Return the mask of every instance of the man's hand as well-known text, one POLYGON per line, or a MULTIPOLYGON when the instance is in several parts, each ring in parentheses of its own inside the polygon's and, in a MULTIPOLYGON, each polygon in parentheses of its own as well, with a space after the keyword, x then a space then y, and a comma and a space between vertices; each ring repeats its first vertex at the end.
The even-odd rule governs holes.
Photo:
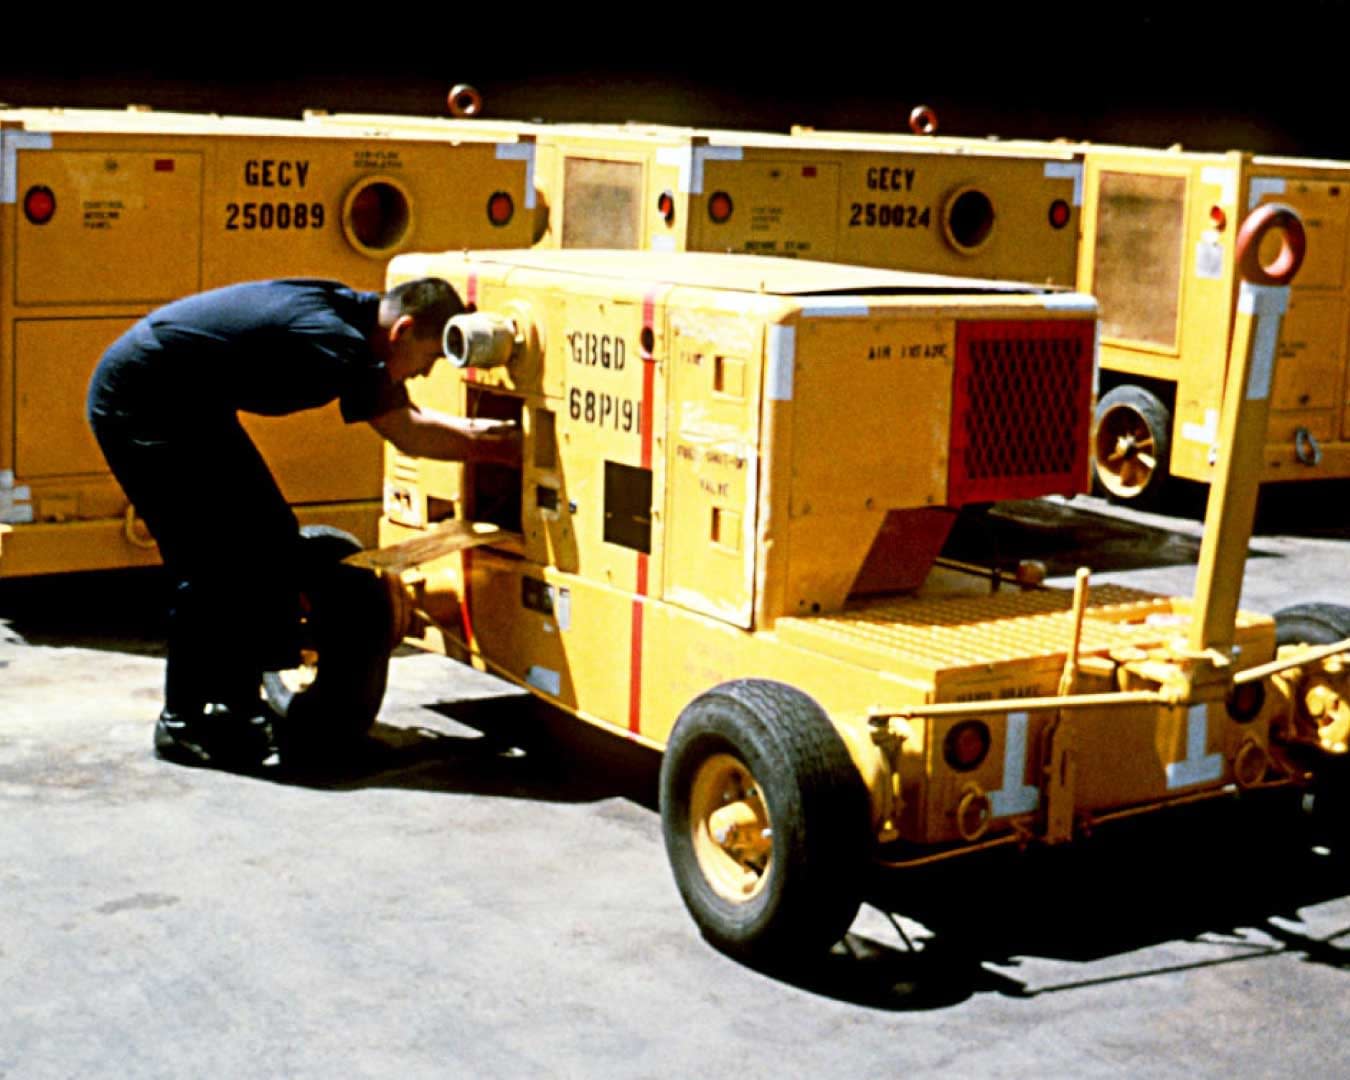
POLYGON ((372 426, 403 453, 416 457, 520 467, 521 462, 522 431, 516 421, 463 417, 405 405, 380 415, 370 421, 372 426))
POLYGON ((469 436, 472 448, 470 460, 480 463, 505 465, 519 467, 521 463, 523 435, 519 425, 514 421, 479 418, 465 418, 460 421, 464 433, 469 436))

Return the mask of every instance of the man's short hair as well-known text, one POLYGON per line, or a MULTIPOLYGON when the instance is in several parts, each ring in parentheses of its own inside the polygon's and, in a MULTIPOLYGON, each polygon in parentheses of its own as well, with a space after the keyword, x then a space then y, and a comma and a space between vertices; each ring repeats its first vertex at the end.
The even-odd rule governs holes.
POLYGON ((419 337, 440 336, 447 321, 464 311, 465 305, 456 291, 448 282, 438 278, 423 278, 403 283, 386 292, 382 297, 380 307, 380 323, 389 326, 401 316, 411 316, 414 321, 414 334, 419 337))

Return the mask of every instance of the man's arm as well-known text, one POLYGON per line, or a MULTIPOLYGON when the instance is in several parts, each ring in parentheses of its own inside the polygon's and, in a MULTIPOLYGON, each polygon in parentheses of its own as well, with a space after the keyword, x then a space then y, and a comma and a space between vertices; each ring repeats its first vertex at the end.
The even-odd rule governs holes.
POLYGON ((372 418, 369 422, 379 434, 403 453, 415 457, 493 464, 519 465, 521 457, 521 434, 518 425, 510 421, 464 418, 409 405, 393 409, 372 418))

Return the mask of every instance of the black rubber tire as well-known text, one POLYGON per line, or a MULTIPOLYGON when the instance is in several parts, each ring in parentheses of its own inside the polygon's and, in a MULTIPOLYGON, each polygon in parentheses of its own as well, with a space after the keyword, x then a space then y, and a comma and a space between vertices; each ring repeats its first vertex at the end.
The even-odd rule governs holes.
POLYGON ((1166 405, 1151 391, 1135 385, 1123 384, 1108 391, 1098 402, 1094 419, 1092 441, 1093 472, 1095 484, 1112 502, 1142 508, 1156 507, 1162 500, 1169 476, 1170 450, 1172 418, 1166 405), (1103 419, 1107 419, 1117 426, 1125 417, 1147 432, 1144 447, 1156 463, 1145 480, 1137 484, 1124 482, 1102 459, 1114 449, 1104 445, 1103 419))
POLYGON ((662 763, 660 785, 662 824, 669 861, 683 900, 705 938, 726 953, 767 967, 788 964, 823 953, 846 933, 861 904, 871 835, 869 804, 862 780, 839 734, 815 700, 792 687, 773 681, 750 679, 725 683, 693 699, 678 719, 662 763), (729 754, 743 764, 757 783, 771 823, 772 851, 762 887, 748 900, 732 902, 716 890, 703 872, 696 852, 691 807, 692 784, 700 766, 716 754, 729 754))
POLYGON ((263 694, 271 708, 282 718, 286 739, 293 751, 321 745, 332 746, 364 736, 375 721, 385 693, 391 649, 391 610, 385 584, 371 571, 342 564, 341 559, 363 549, 352 535, 331 526, 315 525, 301 528, 299 582, 307 613, 302 631, 303 646, 314 651, 318 658, 313 681, 303 691, 292 691, 277 672, 263 674, 263 694))
POLYGON ((1275 613, 1277 645, 1303 644, 1316 645, 1330 644, 1350 637, 1350 608, 1333 604, 1313 602, 1294 605, 1279 610, 1275 613))

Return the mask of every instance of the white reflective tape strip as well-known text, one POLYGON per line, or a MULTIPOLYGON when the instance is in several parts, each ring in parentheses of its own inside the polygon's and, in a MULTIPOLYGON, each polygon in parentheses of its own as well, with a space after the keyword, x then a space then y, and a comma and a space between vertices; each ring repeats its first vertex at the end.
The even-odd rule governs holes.
POLYGON ((1253 177, 1249 189, 1248 209, 1254 208, 1266 195, 1283 195, 1286 190, 1286 182, 1283 178, 1269 177, 1253 177))
POLYGON ((1273 315, 1281 316, 1287 311, 1289 286, 1281 286, 1257 285, 1243 281, 1241 285, 1239 299, 1239 312, 1261 316, 1273 315))
POLYGON ((842 298, 835 300, 828 298, 815 298, 801 308, 802 317, 869 317, 870 311, 868 305, 861 303, 855 298, 842 298))
POLYGON ((1003 768, 1003 787, 989 793, 992 817, 1002 817, 1029 812, 1038 808, 1040 797, 1039 787, 1022 783, 1025 775, 1028 737, 1029 715, 1025 712, 1016 712, 1007 714, 1003 768))
POLYGON ((1101 323, 1100 317, 1094 323, 1092 384, 1094 401, 1100 397, 1100 375, 1101 371, 1100 359, 1101 323))
POLYGON ((1073 206, 1081 206, 1083 190, 1083 165, 1079 163, 1047 162, 1044 169, 1044 175, 1049 178, 1060 179, 1072 179, 1074 183, 1072 202, 1073 206))
POLYGON ((1189 441, 1208 446, 1216 442, 1219 415, 1217 409, 1206 409, 1204 424, 1189 422, 1182 425, 1182 437, 1189 441))
POLYGON ((677 190, 681 193, 688 193, 690 178, 692 171, 692 149, 688 147, 675 148, 671 147, 662 147, 657 150, 656 161, 658 165, 677 168, 679 172, 677 184, 677 190))
POLYGON ((1239 311, 1254 315, 1256 322, 1253 334, 1251 367, 1246 392, 1247 400, 1263 400, 1269 397, 1272 382, 1282 315, 1287 308, 1289 288, 1285 286, 1258 286, 1243 281, 1239 297, 1239 311))
POLYGON ((1264 400, 1268 398, 1271 390, 1280 325, 1280 318, 1265 316, 1258 318, 1255 333, 1252 362, 1247 389, 1247 400, 1264 400))
POLYGON ((767 346, 768 356, 768 371, 766 377, 766 392, 769 400, 790 401, 793 397, 795 358, 795 326, 769 325, 767 346))
POLYGON ((9 524, 25 524, 34 522, 33 506, 29 503, 23 503, 11 504, 5 497, 0 497, 0 523, 9 524))
POLYGON ((1237 175, 1235 169, 1219 166, 1207 166, 1201 170, 1201 181, 1206 184, 1221 187, 1220 201, 1227 203, 1236 202, 1236 185, 1237 175))
POLYGON ((692 149, 688 193, 698 195, 703 193, 703 181, 704 163, 708 160, 721 160, 740 161, 743 157, 742 147, 726 146, 699 146, 692 149))
POLYGON ((1211 239, 1203 239, 1197 243, 1195 253, 1194 274, 1198 279, 1217 280, 1223 278, 1225 250, 1223 244, 1211 239))
POLYGON ((662 252, 674 252, 676 249, 676 241, 675 237, 666 235, 652 237, 650 242, 651 250, 662 252))
POLYGON ((496 156, 499 160, 524 160, 526 164, 525 191, 525 208, 534 210, 536 203, 536 195, 534 182, 536 147, 532 141, 525 143, 497 143, 496 156))
POLYGON ((570 589, 556 586, 552 586, 554 616, 560 630, 566 631, 570 630, 571 619, 570 614, 570 589))
POLYGON ((1052 294, 1045 298, 1045 307, 1050 310, 1097 312, 1097 302, 1095 298, 1089 295, 1080 293, 1052 294))
POLYGON ((1213 781, 1222 777, 1223 757, 1220 753, 1206 754, 1208 738, 1207 729, 1207 704, 1190 706, 1187 721, 1187 756, 1184 760, 1169 764, 1166 768, 1167 785, 1169 789, 1213 781))
POLYGON ((17 154, 19 150, 50 149, 52 144, 51 134, 22 132, 8 132, 0 131, 0 203, 15 203, 17 199, 17 154))
POLYGON ((34 521, 34 514, 31 502, 31 488, 27 485, 15 485, 15 478, 13 470, 0 470, 0 523, 17 524, 28 523, 34 521))
POLYGON ((560 695, 561 685, 561 677, 558 671, 535 665, 531 667, 528 672, 525 680, 528 685, 556 697, 560 695))

